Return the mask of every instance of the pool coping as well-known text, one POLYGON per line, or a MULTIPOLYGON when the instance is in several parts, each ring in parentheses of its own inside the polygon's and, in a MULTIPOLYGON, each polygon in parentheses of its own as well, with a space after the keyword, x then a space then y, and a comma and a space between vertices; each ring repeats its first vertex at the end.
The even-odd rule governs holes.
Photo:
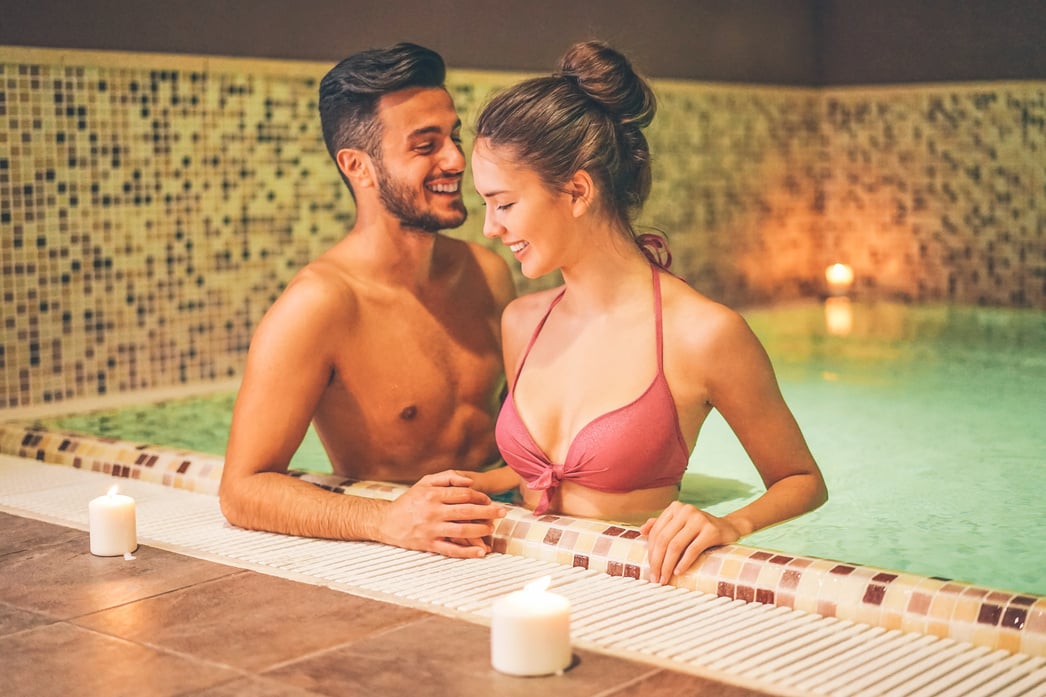
MULTIPOLYGON (((774 605, 884 628, 936 636, 994 649, 1046 657, 1046 597, 869 566, 732 544, 707 551, 690 570, 670 580, 673 586, 742 601, 774 605)), ((222 456, 43 427, 31 421, 0 422, 0 453, 216 496, 223 466, 222 456)), ((559 515, 535 515, 520 506, 509 506, 509 514, 497 523, 493 539, 494 551, 634 578, 647 577, 646 541, 636 527, 559 515)), ((405 485, 346 479, 340 476, 293 471, 292 475, 336 493, 392 500, 406 489, 405 485)))

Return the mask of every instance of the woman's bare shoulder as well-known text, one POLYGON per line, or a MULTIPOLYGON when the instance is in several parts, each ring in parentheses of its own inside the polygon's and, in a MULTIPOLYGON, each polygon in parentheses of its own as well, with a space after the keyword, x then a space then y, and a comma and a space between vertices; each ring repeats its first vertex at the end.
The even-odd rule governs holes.
POLYGON ((518 297, 508 304, 503 313, 501 321, 502 340, 507 354, 511 354, 522 346, 533 333, 538 322, 562 288, 561 286, 554 288, 533 292, 518 297))
POLYGON ((533 317, 536 323, 538 316, 544 313, 557 295, 562 291, 562 285, 553 288, 527 293, 516 298, 505 308, 505 318, 517 322, 524 322, 533 317))
POLYGON ((685 344, 691 349, 722 347, 739 341, 746 342, 753 337, 746 321, 739 312, 722 303, 712 299, 677 278, 663 275, 662 288, 665 335, 685 344))

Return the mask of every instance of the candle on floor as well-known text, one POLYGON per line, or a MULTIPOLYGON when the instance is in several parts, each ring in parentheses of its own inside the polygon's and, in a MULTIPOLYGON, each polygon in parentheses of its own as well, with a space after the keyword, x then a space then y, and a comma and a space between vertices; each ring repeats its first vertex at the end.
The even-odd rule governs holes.
POLYGON ((533 676, 560 673, 570 665, 572 658, 570 639, 570 604, 566 597, 546 591, 551 579, 547 576, 526 585, 522 590, 514 592, 495 601, 492 607, 491 638, 491 663, 498 672, 519 676, 533 676))
POLYGON ((122 556, 137 549, 135 500, 129 496, 117 494, 117 486, 113 485, 106 495, 98 497, 89 502, 89 520, 90 552, 97 556, 122 556))

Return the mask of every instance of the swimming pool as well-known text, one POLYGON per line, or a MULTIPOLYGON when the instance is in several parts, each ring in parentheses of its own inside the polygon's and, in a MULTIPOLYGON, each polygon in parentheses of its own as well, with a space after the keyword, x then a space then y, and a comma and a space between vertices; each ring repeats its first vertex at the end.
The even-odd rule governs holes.
MULTIPOLYGON (((827 478, 832 500, 818 512, 744 538, 749 545, 1040 594, 1046 593, 1040 540, 1046 537, 1046 519, 1039 500, 1046 483, 1046 434, 1041 423, 1046 412, 1046 312, 936 306, 913 307, 894 303, 832 305, 828 325, 824 305, 806 303, 744 313, 771 355, 783 390, 827 478)), ((45 420, 47 426, 216 453, 223 453, 233 395, 221 395, 138 408, 45 420)), ((684 482, 682 497, 720 515, 759 495, 759 477, 722 419, 713 413, 703 430, 684 482)), ((317 437, 310 431, 292 466, 303 469, 330 471, 317 437)))

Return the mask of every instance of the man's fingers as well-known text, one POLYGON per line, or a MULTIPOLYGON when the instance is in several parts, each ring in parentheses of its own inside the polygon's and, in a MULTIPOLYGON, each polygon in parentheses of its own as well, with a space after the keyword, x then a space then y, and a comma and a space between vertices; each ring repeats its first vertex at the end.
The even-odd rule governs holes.
POLYGON ((428 550, 445 556, 457 558, 480 558, 486 555, 488 550, 485 546, 469 545, 463 545, 444 539, 433 540, 433 542, 428 550))
POLYGON ((438 526, 433 529, 434 537, 443 538, 471 540, 476 540, 493 535, 493 528, 492 524, 484 522, 446 522, 438 526))
POLYGON ((482 505, 471 503, 445 505, 439 512, 439 519, 446 521, 495 521, 507 515, 507 510, 504 506, 497 504, 490 504, 482 505))
POLYGON ((462 504, 472 504, 487 505, 491 503, 491 499, 484 493, 472 488, 456 486, 448 486, 436 490, 442 503, 451 505, 462 504))

